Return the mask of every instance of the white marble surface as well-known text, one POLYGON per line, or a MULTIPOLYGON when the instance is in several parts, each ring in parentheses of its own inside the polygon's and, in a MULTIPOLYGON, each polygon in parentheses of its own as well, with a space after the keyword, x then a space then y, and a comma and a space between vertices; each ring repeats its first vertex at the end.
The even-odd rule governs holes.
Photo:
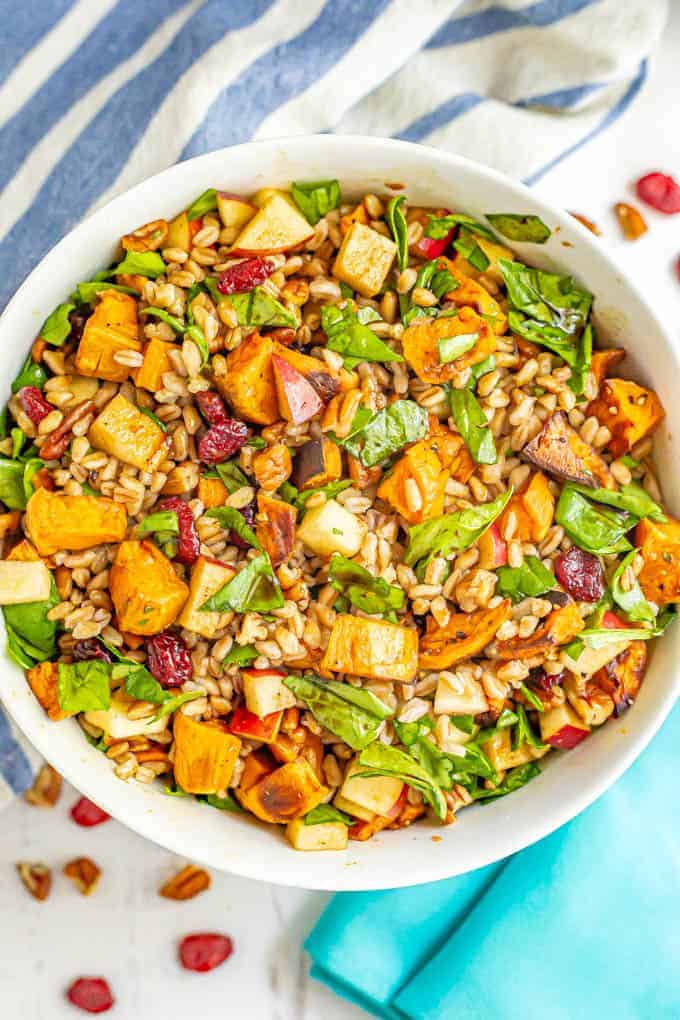
MULTIPOLYGON (((0 825, 0 1016, 5 1020, 66 1020, 76 1014, 62 998, 63 989, 78 974, 104 974, 110 979, 119 1003, 114 1015, 126 1020, 133 1017, 216 1020, 231 1016, 253 1020, 357 1020, 366 1016, 309 979, 300 943, 328 898, 322 894, 286 889, 215 874, 211 891, 188 903, 176 905, 157 896, 158 885, 183 863, 112 821, 92 831, 75 827, 67 813, 77 794, 67 789, 55 811, 41 811, 19 802, 1 816, 0 825), (222 930, 235 938, 235 955, 213 974, 197 975, 184 972, 176 963, 176 941, 185 934, 197 930, 222 930), (14 861, 43 860, 53 866, 56 878, 51 898, 43 904, 30 899, 14 873, 14 861), (77 855, 90 855, 102 866, 103 878, 92 899, 82 898, 59 872, 65 862, 77 855)), ((650 234, 633 245, 622 242, 610 209, 614 201, 634 198, 630 184, 643 172, 661 168, 680 177, 680 93, 676 60, 680 47, 680 5, 675 4, 672 19, 642 96, 615 126, 555 168, 537 188, 547 199, 590 216, 600 224, 626 271, 634 275, 667 318, 680 341, 680 284, 673 267, 680 250, 678 219, 649 213, 650 234)))

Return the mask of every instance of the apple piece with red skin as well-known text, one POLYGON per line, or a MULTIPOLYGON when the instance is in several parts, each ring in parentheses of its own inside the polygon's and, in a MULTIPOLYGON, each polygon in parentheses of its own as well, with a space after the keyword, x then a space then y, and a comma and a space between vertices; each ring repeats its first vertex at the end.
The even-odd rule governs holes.
POLYGON ((314 230, 300 212, 283 197, 275 192, 268 200, 245 225, 236 239, 229 256, 267 255, 285 252, 298 247, 313 236, 314 230))
POLYGON ((479 567, 488 570, 492 570, 507 564, 508 556, 507 544, 502 538, 498 525, 494 522, 484 533, 478 541, 479 557, 479 567))
POLYGON ((389 812, 385 815, 376 815, 370 820, 358 820, 348 829, 348 835, 351 840, 360 841, 365 841, 370 838, 377 832, 397 821, 407 803, 408 788, 405 784, 399 798, 389 812))
POLYGON ((603 629, 630 629, 630 625, 623 620, 617 614, 609 610, 603 614, 601 625, 603 629))
POLYGON ((590 728, 567 703, 545 711, 540 716, 541 740, 557 749, 568 750, 573 748, 589 735, 590 728))
MULTIPOLYGON (((424 234, 418 242, 413 246, 413 250, 421 257, 430 261, 443 255, 453 239, 456 230, 455 226, 442 238, 438 239, 428 237, 424 234)), ((437 216, 445 216, 449 214, 451 210, 443 209, 437 212, 437 216)))
POLYGON ((224 227, 238 230, 240 231, 257 213, 257 207, 240 195, 227 192, 217 192, 217 206, 220 218, 224 227))
POLYGON ((312 418, 321 411, 324 405, 316 390, 296 368, 278 355, 273 355, 272 359, 279 411, 284 419, 294 424, 301 424, 312 418))
POLYGON ((241 669, 241 675, 243 690, 247 711, 262 720, 276 716, 284 709, 294 707, 296 703, 296 698, 292 691, 283 684, 283 679, 287 674, 284 670, 270 669, 261 670, 251 669, 241 669))
POLYGON ((283 715, 282 711, 275 712, 262 718, 242 707, 234 710, 229 727, 231 733, 237 736, 267 743, 273 742, 277 737, 283 715))

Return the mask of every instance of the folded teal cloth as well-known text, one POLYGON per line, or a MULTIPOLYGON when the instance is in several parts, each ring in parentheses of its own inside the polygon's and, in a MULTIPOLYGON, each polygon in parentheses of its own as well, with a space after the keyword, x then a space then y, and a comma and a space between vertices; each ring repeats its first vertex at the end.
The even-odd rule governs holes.
POLYGON ((604 1020, 675 1020, 680 1017, 680 814, 677 787, 680 735, 680 705, 640 759, 604 797, 573 821, 539 843, 505 861, 458 878, 403 890, 335 895, 305 944, 313 962, 312 975, 375 1016, 398 1020, 604 1020))

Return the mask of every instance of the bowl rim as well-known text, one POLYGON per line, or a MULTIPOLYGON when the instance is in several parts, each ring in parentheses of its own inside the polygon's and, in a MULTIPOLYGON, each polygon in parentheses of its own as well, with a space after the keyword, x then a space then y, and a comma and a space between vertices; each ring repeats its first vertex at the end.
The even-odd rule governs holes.
MULTIPOLYGON (((285 886, 329 891, 375 890, 412 886, 453 877, 501 860, 541 840, 583 812, 622 776, 651 741, 669 714, 680 691, 680 670, 675 670, 673 683, 657 701, 645 725, 600 766, 587 785, 574 789, 571 798, 553 805, 551 812, 525 813, 520 835, 509 827, 481 849, 475 866, 457 870, 452 855, 421 855, 406 876, 388 873, 384 880, 362 876, 361 869, 347 868, 335 875, 332 884, 310 872, 304 875, 306 854, 295 854, 296 866, 278 867, 256 855, 239 857, 237 866, 222 866, 228 873, 285 886)), ((530 188, 485 165, 432 146, 376 136, 353 135, 305 134, 291 137, 260 139, 211 151, 165 168, 109 200, 75 225, 41 259, 17 289, 0 316, 0 329, 28 296, 41 275, 58 260, 62 251, 76 238, 124 207, 142 192, 187 173, 187 169, 218 158, 233 159, 245 150, 285 147, 295 159, 296 151, 314 144, 332 152, 351 145, 365 148, 367 163, 372 149, 389 150, 397 159, 401 153, 452 172, 461 168, 481 179, 499 183, 559 225, 576 234, 590 254, 603 261, 607 269, 624 277, 615 257, 605 244, 566 212, 548 202, 530 188)), ((141 809, 126 816, 124 799, 102 790, 84 765, 79 771, 74 762, 62 767, 58 761, 54 764, 69 782, 129 828, 162 847, 182 856, 187 855, 187 840, 170 828, 159 840, 153 811, 141 809)), ((6 698, 1 702, 30 742, 47 760, 51 759, 49 727, 34 726, 29 717, 30 698, 6 698)), ((672 357, 680 359, 666 327, 634 280, 626 273, 624 284, 661 335, 672 357)), ((219 867, 203 853, 191 851, 191 857, 198 862, 219 867)))

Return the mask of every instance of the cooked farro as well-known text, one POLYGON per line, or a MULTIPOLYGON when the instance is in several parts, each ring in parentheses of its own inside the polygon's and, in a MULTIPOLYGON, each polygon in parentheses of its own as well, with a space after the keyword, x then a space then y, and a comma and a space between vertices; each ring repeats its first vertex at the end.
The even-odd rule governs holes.
MULTIPOLYGON (((1 436, 2 557, 0 583, 10 654, 27 672, 32 690, 53 721, 73 716, 122 780, 161 781, 167 793, 190 794, 224 811, 244 809, 285 831, 295 849, 337 849, 426 815, 449 823, 466 804, 510 793, 531 779, 549 748, 570 749, 611 715, 620 715, 635 699, 645 672, 647 639, 663 632, 680 597, 680 524, 664 515, 650 452, 663 411, 653 391, 611 375, 624 352, 592 351, 591 296, 571 280, 527 268, 483 223, 375 195, 344 203, 336 181, 263 190, 246 200, 209 191, 200 198, 204 216, 157 221, 121 238, 123 254, 101 279, 85 282, 48 318, 17 381, 7 411, 16 426, 1 436)), ((529 241, 546 230, 535 217, 490 216, 498 232, 529 241)))

